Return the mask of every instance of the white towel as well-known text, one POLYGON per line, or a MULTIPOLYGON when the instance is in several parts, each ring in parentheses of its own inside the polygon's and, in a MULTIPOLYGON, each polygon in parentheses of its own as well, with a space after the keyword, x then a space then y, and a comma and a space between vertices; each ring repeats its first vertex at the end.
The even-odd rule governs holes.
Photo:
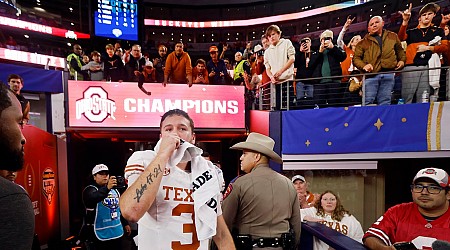
MULTIPOLYGON (((434 89, 436 89, 440 87, 440 82, 439 84, 440 76, 440 69, 430 69, 429 72, 429 85, 434 89)), ((433 53, 430 59, 429 58, 428 67, 431 68, 436 68, 441 67, 441 64, 439 55, 437 53, 433 53)))
MULTIPOLYGON (((438 89, 440 86, 439 82, 440 78, 440 74, 441 70, 439 69, 431 69, 433 70, 429 70, 429 85, 434 89, 438 89)), ((441 63, 439 54, 435 53, 434 52, 429 60, 428 65, 429 68, 436 68, 441 67, 441 63)), ((441 37, 437 35, 434 39, 429 42, 430 47, 431 46, 440 45, 441 37)))
MULTIPOLYGON (((217 172, 211 162, 204 159, 201 155, 203 151, 197 147, 188 142, 183 142, 177 150, 175 150, 168 163, 169 167, 175 167, 178 163, 191 161, 191 172, 192 174, 194 207, 197 236, 200 241, 210 238, 216 234, 217 219, 220 204, 220 199, 221 195, 219 187, 220 185, 218 179, 217 172)), ((155 151, 158 152, 160 145, 160 140, 155 147, 155 151)))

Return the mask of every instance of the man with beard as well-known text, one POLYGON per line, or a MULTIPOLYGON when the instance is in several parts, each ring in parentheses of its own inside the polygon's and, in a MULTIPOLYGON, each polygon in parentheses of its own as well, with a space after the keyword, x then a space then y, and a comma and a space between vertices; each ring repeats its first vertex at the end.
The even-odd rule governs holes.
POLYGON ((165 65, 167 57, 166 55, 167 53, 167 48, 166 46, 161 44, 161 45, 158 46, 158 53, 159 57, 153 59, 153 63, 155 70, 156 74, 156 78, 157 82, 163 82, 164 80, 164 75, 165 65))
MULTIPOLYGON (((33 207, 30 198, 24 189, 10 181, 4 178, 0 178, 0 240, 2 249, 29 250, 32 246, 35 224, 33 207)), ((22 133, 23 119, 20 103, 12 92, 8 90, 4 84, 0 84, 0 150, 1 168, 5 170, 14 171, 22 170, 24 159, 24 153, 23 148, 25 143, 25 139, 22 133)))
POLYGON ((188 53, 183 50, 184 46, 181 41, 175 44, 175 51, 169 54, 167 58, 165 68, 163 85, 165 86, 169 83, 187 83, 190 88, 193 82, 192 81, 192 66, 190 57, 188 53))
POLYGON ((363 238, 364 244, 370 249, 401 249, 392 247, 400 244, 405 245, 405 242, 422 242, 422 244, 407 249, 431 249, 431 241, 436 239, 441 240, 450 241, 450 211, 449 207, 450 193, 450 187, 449 176, 446 171, 436 168, 426 168, 419 171, 414 178, 411 186, 412 202, 400 204, 392 207, 371 226, 365 234, 363 238), (420 240, 414 241, 419 238, 420 240))
POLYGON ((14 74, 10 74, 8 77, 8 83, 10 87, 10 88, 14 93, 19 101, 21 105, 23 115, 23 119, 26 125, 26 122, 27 124, 30 118, 29 114, 30 110, 30 103, 21 93, 21 91, 24 86, 24 81, 22 77, 18 75, 14 74))

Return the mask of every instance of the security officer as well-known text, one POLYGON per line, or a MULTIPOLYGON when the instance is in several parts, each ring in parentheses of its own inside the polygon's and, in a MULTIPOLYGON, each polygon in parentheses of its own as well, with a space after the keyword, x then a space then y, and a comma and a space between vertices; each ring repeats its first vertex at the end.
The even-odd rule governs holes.
POLYGON ((238 230, 237 236, 235 233, 235 242, 237 249, 293 249, 299 243, 301 226, 299 204, 296 191, 291 180, 272 170, 269 166, 269 159, 281 164, 283 159, 272 150, 275 143, 272 138, 258 133, 250 133, 246 141, 235 144, 231 149, 244 150, 240 160, 241 170, 247 173, 230 184, 224 196, 223 207, 223 216, 230 230, 238 230))

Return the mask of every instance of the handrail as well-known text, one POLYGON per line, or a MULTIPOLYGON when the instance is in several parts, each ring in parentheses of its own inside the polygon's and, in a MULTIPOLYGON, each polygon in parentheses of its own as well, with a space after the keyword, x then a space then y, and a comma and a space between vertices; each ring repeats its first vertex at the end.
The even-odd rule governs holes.
POLYGON ((322 224, 315 222, 302 222, 301 240, 298 249, 307 250, 313 250, 313 235, 327 244, 332 248, 339 250, 368 250, 364 245, 345 235, 322 224))
MULTIPOLYGON (((277 109, 284 110, 290 110, 290 101, 292 97, 290 95, 290 84, 293 82, 299 82, 306 81, 310 82, 315 80, 315 81, 323 79, 339 79, 353 77, 362 77, 362 89, 363 93, 361 97, 361 102, 364 107, 365 103, 365 79, 371 76, 382 74, 393 74, 409 72, 414 72, 426 70, 428 71, 437 69, 449 71, 450 67, 445 65, 444 67, 440 67, 428 68, 419 70, 415 69, 401 70, 372 73, 363 73, 347 75, 320 77, 302 78, 290 80, 286 80, 281 82, 274 83, 268 82, 259 86, 259 110, 273 110, 277 109), (281 88, 286 92, 283 96, 283 91, 279 91, 275 88, 281 88), (268 104, 266 100, 270 100, 268 104), (266 109, 265 106, 270 106, 266 109), (283 104, 287 104, 284 106, 283 104)), ((450 86, 450 79, 449 77, 443 81, 449 81, 445 84, 441 85, 445 89, 446 85, 450 86)), ((315 85, 314 82, 310 84, 315 85)))

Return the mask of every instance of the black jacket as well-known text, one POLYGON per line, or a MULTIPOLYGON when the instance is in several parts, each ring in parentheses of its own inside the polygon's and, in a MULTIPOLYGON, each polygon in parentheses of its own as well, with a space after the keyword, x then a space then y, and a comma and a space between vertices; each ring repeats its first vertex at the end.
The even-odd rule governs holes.
POLYGON ((130 58, 128 62, 127 62, 125 66, 128 78, 127 80, 131 82, 138 82, 139 78, 139 77, 134 74, 134 71, 137 71, 142 72, 146 62, 146 59, 143 57, 136 59, 132 56, 130 54, 130 58))
MULTIPOLYGON (((94 183, 92 186, 88 186, 84 189, 83 194, 83 202, 86 209, 85 221, 84 223, 88 225, 93 225, 95 219, 96 211, 96 205, 107 197, 110 190, 105 186, 101 187, 94 183), (97 189, 93 187, 93 186, 97 187, 97 189), (93 210, 88 210, 88 209, 92 209, 93 210)), ((129 224, 121 215, 120 219, 123 227, 129 224)))
MULTIPOLYGON (((311 78, 313 74, 314 69, 315 68, 311 67, 311 62, 317 61, 318 53, 314 51, 313 51, 306 53, 298 51, 297 50, 295 58, 294 67, 297 69, 295 79, 300 79, 311 78), (306 58, 308 54, 310 59, 310 60, 308 64, 308 67, 306 67, 306 58)), ((306 80, 301 80, 301 82, 306 83, 310 83, 312 82, 304 81, 306 80)))
MULTIPOLYGON (((335 45, 332 49, 328 49, 328 61, 330 66, 331 76, 338 76, 342 75, 342 71, 340 63, 346 59, 346 54, 342 49, 335 45)), ((312 77, 321 77, 322 75, 321 71, 323 63, 324 58, 323 53, 318 52, 318 53, 317 57, 312 57, 310 62, 311 68, 315 68, 313 72, 312 77)), ((320 83, 320 80, 316 80, 313 82, 317 83, 320 83)))
POLYGON ((116 82, 120 80, 126 80, 125 74, 125 70, 124 65, 121 58, 117 55, 114 54, 111 58, 107 55, 104 59, 104 76, 107 81, 111 80, 112 81, 116 82))

